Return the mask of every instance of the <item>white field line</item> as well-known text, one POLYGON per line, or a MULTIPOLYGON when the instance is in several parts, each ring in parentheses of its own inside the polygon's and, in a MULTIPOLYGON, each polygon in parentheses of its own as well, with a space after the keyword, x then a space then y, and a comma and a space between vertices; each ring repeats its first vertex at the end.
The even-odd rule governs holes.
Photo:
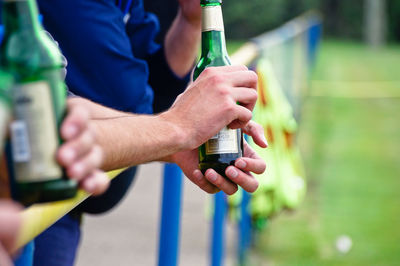
POLYGON ((314 80, 311 84, 311 88, 309 96, 314 97, 324 97, 347 98, 363 98, 367 99, 372 98, 400 98, 400 81, 328 81, 314 80))

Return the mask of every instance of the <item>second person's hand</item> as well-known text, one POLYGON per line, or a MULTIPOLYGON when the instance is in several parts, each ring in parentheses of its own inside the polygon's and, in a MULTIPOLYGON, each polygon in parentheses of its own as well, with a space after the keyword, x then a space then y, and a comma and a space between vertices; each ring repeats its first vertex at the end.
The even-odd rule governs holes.
POLYGON ((103 152, 99 145, 96 142, 95 135, 90 123, 90 118, 88 110, 81 105, 75 105, 68 101, 69 105, 67 115, 61 126, 61 135, 65 142, 62 144, 57 153, 57 160, 66 170, 67 174, 70 178, 78 181, 81 188, 92 194, 97 195, 103 193, 108 187, 110 181, 104 172, 99 169, 103 159, 103 152))
MULTIPOLYGON (((227 194, 230 195, 234 194, 240 185, 245 191, 252 193, 258 188, 258 182, 251 173, 261 174, 265 171, 266 165, 265 161, 257 155, 257 154, 245 141, 244 146, 244 152, 243 157, 237 159, 234 166, 230 166, 227 168, 225 173, 228 179, 224 178, 212 169, 208 169, 203 176, 202 172, 198 168, 198 149, 194 149, 180 152, 171 156, 170 160, 178 165, 189 179, 207 193, 213 194, 222 190, 227 194)), ((243 132, 250 136, 258 146, 266 148, 268 144, 264 137, 263 128, 258 124, 252 121, 251 121, 243 128, 243 132)))

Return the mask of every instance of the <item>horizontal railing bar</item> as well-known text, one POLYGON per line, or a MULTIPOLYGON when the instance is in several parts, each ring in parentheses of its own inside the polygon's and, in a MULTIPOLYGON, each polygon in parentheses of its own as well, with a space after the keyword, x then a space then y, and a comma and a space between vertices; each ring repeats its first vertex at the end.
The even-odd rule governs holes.
MULTIPOLYGON (((61 201, 49 203, 40 204, 36 204, 32 206, 21 212, 22 220, 22 226, 17 238, 16 249, 18 249, 24 246, 66 214, 90 196, 91 195, 81 190, 79 190, 77 195, 72 199, 61 201)), ((109 178, 112 179, 125 169, 121 169, 109 172, 108 173, 109 178)))

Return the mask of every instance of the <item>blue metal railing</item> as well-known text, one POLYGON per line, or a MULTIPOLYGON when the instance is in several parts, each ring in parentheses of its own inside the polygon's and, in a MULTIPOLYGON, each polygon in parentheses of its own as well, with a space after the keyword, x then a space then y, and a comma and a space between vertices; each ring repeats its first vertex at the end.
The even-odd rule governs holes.
MULTIPOLYGON (((159 255, 158 266, 171 266, 178 265, 179 234, 182 187, 182 174, 177 166, 166 165, 164 172, 164 182, 161 225, 160 236, 159 255)), ((270 48, 281 45, 285 45, 285 51, 289 49, 287 56, 293 57, 293 44, 295 37, 303 35, 305 39, 304 55, 307 60, 306 65, 311 66, 315 59, 315 56, 322 33, 322 24, 320 16, 316 13, 308 13, 290 22, 275 30, 256 37, 252 41, 262 53, 270 48)), ((227 215, 227 204, 226 195, 221 192, 214 196, 214 202, 210 251, 210 264, 213 266, 219 266, 224 264, 225 237, 225 222, 227 215)), ((238 225, 238 240, 237 253, 239 265, 245 265, 248 251, 252 240, 251 217, 249 211, 249 205, 251 198, 249 193, 243 191, 242 199, 240 209, 240 219, 238 225)), ((282 66, 287 77, 292 77, 295 70, 291 65, 291 59, 286 58, 285 66, 282 66)), ((290 87, 284 89, 286 93, 291 93, 290 87)), ((299 100, 292 97, 292 101, 299 100)), ((300 104, 291 102, 295 105, 300 104)))

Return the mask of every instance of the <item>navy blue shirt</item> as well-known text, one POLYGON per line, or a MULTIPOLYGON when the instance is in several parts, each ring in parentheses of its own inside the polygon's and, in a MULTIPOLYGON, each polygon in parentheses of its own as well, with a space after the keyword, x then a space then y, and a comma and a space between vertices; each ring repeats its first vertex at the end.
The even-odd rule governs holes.
POLYGON ((188 81, 188 77, 181 79, 173 73, 166 62, 163 47, 153 42, 160 27, 156 16, 144 10, 142 0, 38 0, 40 12, 43 16, 43 25, 59 43, 60 47, 68 62, 66 82, 70 90, 75 94, 116 109, 137 113, 151 113, 154 93, 156 93, 155 106, 157 112, 164 110, 170 105, 178 94, 183 91, 188 81))

